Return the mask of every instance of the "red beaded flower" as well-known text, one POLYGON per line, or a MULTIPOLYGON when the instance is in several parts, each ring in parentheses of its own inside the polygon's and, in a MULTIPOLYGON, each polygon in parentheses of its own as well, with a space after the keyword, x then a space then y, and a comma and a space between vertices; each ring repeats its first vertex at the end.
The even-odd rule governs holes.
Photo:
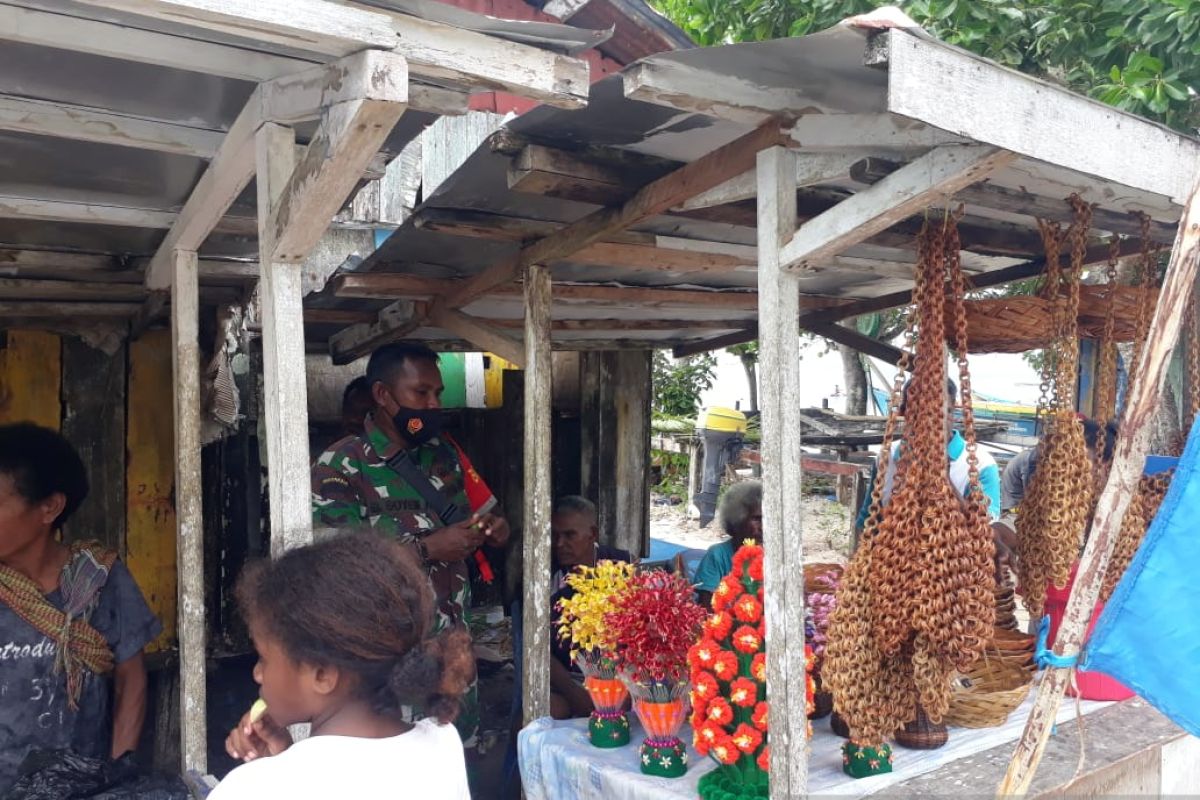
POLYGON ((734 631, 733 636, 733 646, 738 650, 747 654, 757 654, 761 648, 762 642, 762 637, 758 630, 749 626, 742 626, 734 631))
POLYGON ((760 731, 742 722, 736 730, 732 737, 734 743, 737 748, 744 753, 753 753, 762 743, 763 737, 760 731))
POLYGON ((765 702, 758 702, 750 719, 754 726, 759 730, 765 733, 768 729, 768 704, 765 702))
POLYGON ((721 640, 727 637, 734 621, 728 612, 713 612, 707 619, 705 625, 705 633, 707 637, 713 640, 721 640))
POLYGON ((743 707, 749 707, 754 706, 757 701, 758 685, 753 681, 743 677, 735 680, 731 683, 729 694, 729 700, 735 705, 743 707))
POLYGON ((729 703, 723 698, 718 697, 709 704, 707 715, 709 720, 723 726, 731 723, 733 719, 733 710, 729 703))
MULTIPOLYGON (((762 604, 753 596, 749 594, 744 594, 733 606, 735 616, 741 621, 747 623, 758 623, 762 617, 763 609, 762 604)), ((714 637, 719 639, 724 637, 714 637)))
POLYGON ((766 745, 757 760, 757 766, 765 772, 769 772, 770 754, 770 746, 766 745))
POLYGON ((727 682, 731 681, 737 676, 738 670, 738 662, 735 654, 728 651, 720 651, 712 668, 712 672, 720 679, 727 682))
POLYGON ((724 734, 720 739, 710 747, 710 753, 721 765, 730 765, 735 763, 740 757, 740 752, 730 736, 724 734))
POLYGON ((754 679, 764 684, 767 679, 766 656, 765 652, 754 655, 751 666, 751 674, 754 679))
POLYGON ((727 610, 732 603, 736 601, 744 591, 740 581, 732 573, 722 579, 713 595, 712 602, 713 610, 719 612, 727 610))

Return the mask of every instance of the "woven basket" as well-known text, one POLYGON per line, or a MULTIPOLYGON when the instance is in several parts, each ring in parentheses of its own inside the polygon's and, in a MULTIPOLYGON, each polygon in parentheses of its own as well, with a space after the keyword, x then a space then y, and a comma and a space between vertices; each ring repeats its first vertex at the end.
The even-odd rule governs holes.
POLYGON ((955 678, 950 706, 944 718, 947 723, 961 727, 974 728, 996 727, 1004 723, 1011 712, 1021 705, 1028 694, 1032 680, 1032 675, 1007 659, 986 654, 967 674, 955 678))
MULTIPOLYGON (((969 300, 965 304, 968 337, 972 353, 1005 352, 1013 353, 1036 349, 1044 344, 1045 332, 1052 327, 1053 304, 1036 295, 969 300)), ((1098 338, 1103 329, 1109 303, 1107 285, 1082 285, 1080 289, 1078 332, 1081 337, 1098 338)), ((1132 340, 1140 294, 1134 287, 1120 286, 1116 293, 1114 339, 1120 342, 1132 340)), ((953 342, 952 323, 947 319, 947 336, 953 342)))
POLYGON ((895 733, 896 744, 909 749, 931 750, 940 748, 948 742, 948 730, 946 724, 935 724, 929 719, 922 708, 918 705, 916 718, 895 733))

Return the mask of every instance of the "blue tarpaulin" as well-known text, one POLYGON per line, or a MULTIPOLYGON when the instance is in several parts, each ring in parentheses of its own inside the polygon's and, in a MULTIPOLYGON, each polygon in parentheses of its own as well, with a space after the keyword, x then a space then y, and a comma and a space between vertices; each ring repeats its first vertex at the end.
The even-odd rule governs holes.
POLYGON ((1117 679, 1191 734, 1200 736, 1200 682, 1195 678, 1200 659, 1200 582, 1197 578, 1198 535, 1197 518, 1200 506, 1200 420, 1194 425, 1167 494, 1138 551, 1098 621, 1086 648, 1082 669, 1098 671, 1117 679))

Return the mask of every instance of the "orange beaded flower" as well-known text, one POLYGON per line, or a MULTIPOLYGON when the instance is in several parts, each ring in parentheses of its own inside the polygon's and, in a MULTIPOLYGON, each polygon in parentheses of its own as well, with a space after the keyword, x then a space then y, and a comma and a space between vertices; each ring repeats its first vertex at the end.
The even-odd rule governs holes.
POLYGON ((743 753, 752 754, 757 750, 762 743, 763 739, 763 734, 758 730, 742 722, 737 728, 732 737, 735 746, 743 753))
POLYGON ((733 646, 741 652, 750 655, 756 654, 760 650, 762 643, 762 637, 757 629, 748 626, 742 626, 733 632, 733 646))
POLYGON ((747 678, 742 677, 735 680, 731 683, 729 694, 729 699, 734 705, 744 707, 753 707, 757 701, 758 693, 758 684, 747 678))

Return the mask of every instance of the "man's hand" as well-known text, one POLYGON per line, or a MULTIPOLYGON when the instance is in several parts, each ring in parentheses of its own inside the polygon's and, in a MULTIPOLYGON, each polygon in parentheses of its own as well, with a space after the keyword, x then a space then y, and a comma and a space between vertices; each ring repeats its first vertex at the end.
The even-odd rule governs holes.
POLYGON ((478 518, 473 515, 470 519, 437 530, 426 536, 422 540, 429 558, 436 561, 455 562, 464 560, 483 544, 485 536, 478 518))
POLYGON ((294 742, 286 729, 276 724, 267 713, 254 722, 250 722, 250 713, 246 712, 236 728, 228 736, 226 742, 226 751, 234 759, 248 762, 259 758, 277 755, 290 747, 294 742))
POLYGON ((490 513, 486 513, 479 517, 479 527, 484 534, 485 540, 488 545, 499 548, 506 545, 510 537, 511 532, 508 522, 501 516, 490 513))

